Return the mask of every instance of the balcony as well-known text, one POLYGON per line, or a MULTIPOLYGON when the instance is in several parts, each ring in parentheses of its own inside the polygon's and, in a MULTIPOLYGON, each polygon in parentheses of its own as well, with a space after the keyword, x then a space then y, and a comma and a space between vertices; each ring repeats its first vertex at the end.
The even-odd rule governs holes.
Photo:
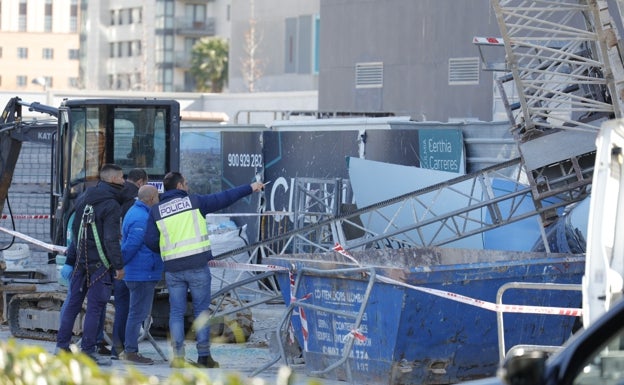
POLYGON ((179 35, 183 35, 193 37, 214 36, 216 32, 216 22, 215 18, 208 18, 204 20, 197 21, 191 20, 185 18, 176 19, 176 33, 179 35))
POLYGON ((191 54, 190 52, 182 51, 176 51, 174 54, 174 64, 176 68, 187 69, 191 68, 191 54))

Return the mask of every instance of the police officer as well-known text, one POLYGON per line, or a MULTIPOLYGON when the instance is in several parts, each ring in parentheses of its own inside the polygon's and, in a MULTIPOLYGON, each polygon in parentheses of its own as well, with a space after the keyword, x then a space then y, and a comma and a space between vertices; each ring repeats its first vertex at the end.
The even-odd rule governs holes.
MULTIPOLYGON (((191 293, 194 317, 197 321, 202 312, 208 312, 211 301, 211 274, 207 263, 212 257, 205 215, 224 208, 244 197, 263 189, 264 185, 259 182, 239 186, 219 193, 203 195, 193 194, 189 195, 187 182, 179 172, 169 172, 163 179, 164 192, 159 203, 151 208, 144 239, 147 246, 154 251, 159 252, 164 262, 165 279, 169 294, 170 310, 169 329, 172 340, 173 356, 171 367, 182 367, 186 366, 184 343, 185 336, 184 325, 184 316, 187 305, 187 292, 191 293)), ((210 351, 210 332, 208 323, 195 325, 198 359, 196 366, 210 368, 220 367, 212 357, 210 351)))
POLYGON ((101 169, 99 175, 100 180, 96 186, 88 188, 81 196, 76 205, 76 216, 72 225, 72 240, 67 251, 66 265, 73 266, 69 288, 68 302, 61 318, 61 322, 57 337, 57 349, 69 350, 74 322, 82 307, 85 297, 87 298, 87 306, 80 349, 101 365, 111 365, 110 357, 101 357, 96 350, 96 340, 100 318, 111 296, 113 279, 123 279, 124 273, 119 239, 120 233, 120 192, 124 184, 123 171, 119 166, 112 164, 104 164, 101 169))

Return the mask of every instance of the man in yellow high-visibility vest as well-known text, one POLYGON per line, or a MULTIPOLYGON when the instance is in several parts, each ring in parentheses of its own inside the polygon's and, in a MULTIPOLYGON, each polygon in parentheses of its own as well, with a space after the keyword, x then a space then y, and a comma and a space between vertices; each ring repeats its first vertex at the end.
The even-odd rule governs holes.
MULTIPOLYGON (((187 304, 187 292, 191 293, 194 317, 197 320, 202 312, 209 311, 211 299, 211 276, 208 262, 212 257, 205 215, 224 208, 244 197, 263 189, 264 185, 260 182, 242 185, 219 193, 202 195, 188 193, 188 184, 180 172, 169 172, 163 179, 164 192, 159 203, 151 208, 144 239, 147 246, 154 251, 159 251, 164 263, 165 279, 169 293, 170 311, 169 326, 173 351, 172 367, 182 367, 186 366, 184 343, 184 316, 187 304)), ((210 351, 210 334, 209 325, 196 325, 196 337, 198 356, 197 366, 211 368, 220 367, 212 357, 210 351)))

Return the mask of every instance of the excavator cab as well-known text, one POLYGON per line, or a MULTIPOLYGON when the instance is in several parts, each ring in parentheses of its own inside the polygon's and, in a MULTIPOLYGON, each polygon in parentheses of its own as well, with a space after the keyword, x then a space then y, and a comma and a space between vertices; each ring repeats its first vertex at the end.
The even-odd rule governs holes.
POLYGON ((88 187, 96 184, 98 180, 98 171, 104 163, 114 163, 122 167, 126 175, 132 168, 142 168, 147 171, 150 182, 162 190, 161 181, 167 171, 179 169, 179 129, 180 115, 179 102, 172 100, 152 100, 87 99, 83 100, 65 100, 59 108, 53 171, 53 181, 52 208, 55 212, 51 232, 53 243, 61 245, 66 245, 67 226, 73 211, 73 203, 76 197, 88 187))

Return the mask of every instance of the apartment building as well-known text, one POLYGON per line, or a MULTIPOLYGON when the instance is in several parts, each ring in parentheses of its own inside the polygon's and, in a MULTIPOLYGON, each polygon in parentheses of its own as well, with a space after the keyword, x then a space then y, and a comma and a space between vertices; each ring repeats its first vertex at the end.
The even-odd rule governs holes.
POLYGON ((79 44, 78 25, 79 11, 78 0, 14 0, 0 2, 0 69, 0 90, 40 91, 44 89, 76 89, 80 87, 79 61, 79 44))
POLYGON ((81 72, 84 73, 85 88, 101 90, 126 90, 168 92, 195 91, 194 81, 189 72, 192 45, 202 37, 219 36, 225 38, 229 38, 229 0, 101 0, 97 2, 83 2, 81 6, 82 20, 80 32, 81 48, 81 72))
POLYGON ((0 89, 37 90, 44 88, 65 89, 155 91, 170 92, 194 91, 195 83, 189 72, 192 45, 202 37, 218 36, 229 39, 230 0, 108 0, 92 1, 70 0, 13 0, 0 2, 0 63, 3 69, 0 79, 0 89))

